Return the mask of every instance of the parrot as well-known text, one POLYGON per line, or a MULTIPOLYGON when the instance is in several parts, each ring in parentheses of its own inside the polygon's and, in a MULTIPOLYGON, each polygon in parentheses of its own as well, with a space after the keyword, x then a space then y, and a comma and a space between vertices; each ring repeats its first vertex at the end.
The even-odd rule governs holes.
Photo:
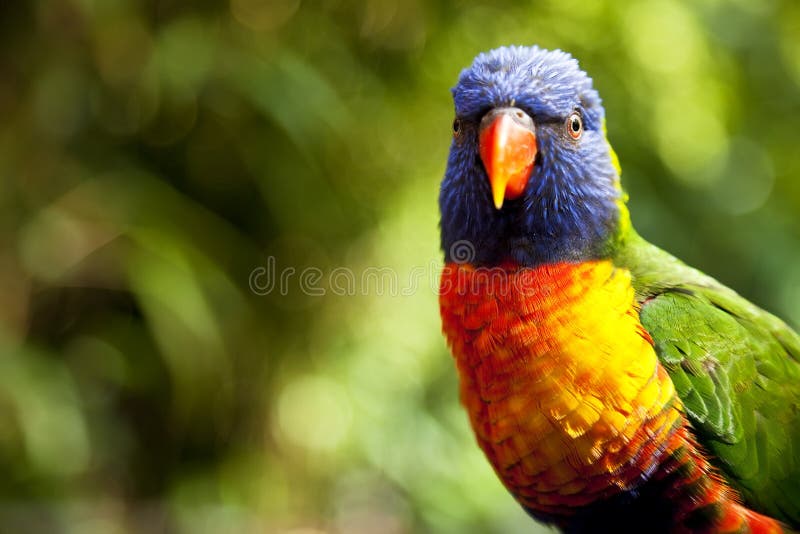
POLYGON ((441 246, 444 256, 438 294, 442 330, 457 369, 459 396, 478 444, 504 486, 531 517, 565 532, 778 533, 800 528, 800 336, 783 321, 753 304, 729 288, 643 239, 632 226, 617 156, 607 138, 605 110, 591 79, 568 52, 531 46, 504 46, 478 55, 461 73, 452 91, 455 112, 448 158, 439 193, 441 246))

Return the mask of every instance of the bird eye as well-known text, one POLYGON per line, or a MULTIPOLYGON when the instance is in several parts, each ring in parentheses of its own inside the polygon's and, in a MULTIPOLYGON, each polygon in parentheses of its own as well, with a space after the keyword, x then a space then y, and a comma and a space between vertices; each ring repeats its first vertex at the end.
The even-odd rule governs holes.
POLYGON ((460 134, 462 130, 462 124, 460 119, 456 118, 453 122, 453 127, 452 125, 453 133, 454 137, 458 137, 460 134))
POLYGON ((572 138, 576 140, 580 138, 582 134, 583 130, 583 124, 581 116, 576 112, 571 114, 567 120, 566 125, 567 130, 569 134, 572 138))

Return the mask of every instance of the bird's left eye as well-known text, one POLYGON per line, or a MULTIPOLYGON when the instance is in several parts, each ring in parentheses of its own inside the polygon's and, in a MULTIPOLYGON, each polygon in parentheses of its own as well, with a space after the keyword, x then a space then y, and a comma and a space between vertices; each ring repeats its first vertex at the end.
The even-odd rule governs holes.
POLYGON ((579 113, 576 112, 571 114, 568 118, 566 122, 566 127, 567 131, 572 138, 576 140, 580 138, 582 134, 583 130, 583 122, 581 117, 579 113))
POLYGON ((461 133, 462 129, 462 123, 460 119, 456 118, 453 122, 453 133, 454 137, 458 137, 461 133))

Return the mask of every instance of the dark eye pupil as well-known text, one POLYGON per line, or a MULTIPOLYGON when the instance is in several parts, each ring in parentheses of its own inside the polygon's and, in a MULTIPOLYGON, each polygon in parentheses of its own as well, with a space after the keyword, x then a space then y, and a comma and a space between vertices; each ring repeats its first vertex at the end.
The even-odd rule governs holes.
POLYGON ((461 128, 461 123, 457 118, 453 123, 453 131, 456 135, 457 134, 460 132, 461 128))
POLYGON ((571 123, 571 128, 573 132, 579 132, 581 128, 581 124, 579 118, 577 117, 573 117, 571 123))

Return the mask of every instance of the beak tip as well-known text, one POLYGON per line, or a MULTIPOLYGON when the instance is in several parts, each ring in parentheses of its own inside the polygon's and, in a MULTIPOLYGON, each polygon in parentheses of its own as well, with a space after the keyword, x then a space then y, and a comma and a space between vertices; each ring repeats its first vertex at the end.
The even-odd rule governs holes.
POLYGON ((499 210, 502 208, 504 201, 504 191, 501 191, 500 195, 496 194, 493 195, 493 199, 494 205, 497 210, 499 210))

